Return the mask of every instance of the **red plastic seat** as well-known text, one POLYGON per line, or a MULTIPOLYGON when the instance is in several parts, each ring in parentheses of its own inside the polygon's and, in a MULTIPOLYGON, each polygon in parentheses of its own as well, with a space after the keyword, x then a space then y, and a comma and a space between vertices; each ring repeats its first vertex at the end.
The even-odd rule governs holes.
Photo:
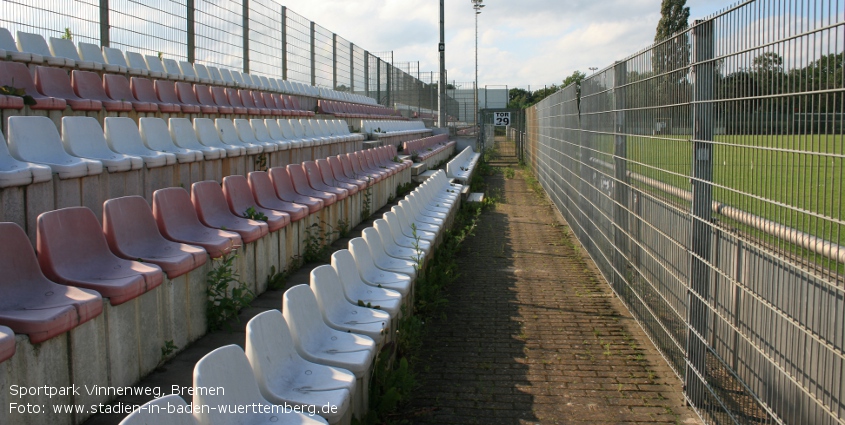
POLYGON ((285 201, 305 205, 309 208, 310 213, 314 213, 319 211, 326 205, 322 199, 314 197, 302 195, 295 191, 290 175, 285 167, 275 167, 269 169, 268 173, 275 189, 277 197, 285 201))
POLYGON ((371 176, 362 172, 357 164, 353 166, 353 158, 357 163, 357 157, 355 157, 351 154, 342 154, 337 156, 340 160, 343 168, 344 174, 348 178, 367 182, 367 188, 375 184, 377 176, 371 176))
POLYGON ((195 84, 194 86, 194 92, 200 105, 215 107, 218 113, 225 114, 231 114, 234 112, 232 106, 222 105, 217 105, 215 101, 210 87, 205 85, 195 84))
POLYGON ((229 102, 227 93, 226 88, 217 86, 212 86, 211 90, 214 101, 218 108, 225 107, 233 109, 231 113, 242 115, 247 113, 247 109, 241 105, 233 105, 229 102))
POLYGON ((244 114, 257 115, 261 113, 258 109, 253 107, 251 108, 244 104, 241 98, 238 90, 233 88, 226 88, 225 91, 226 97, 234 109, 235 107, 235 114, 244 114), (237 112, 240 110, 241 112, 237 112))
POLYGON ((133 110, 133 105, 129 101, 119 100, 113 100, 107 95, 102 81, 96 72, 75 70, 71 74, 71 84, 75 93, 82 98, 96 100, 100 102, 107 112, 128 112, 133 110))
POLYGON ((365 189, 369 185, 365 180, 357 179, 352 178, 346 175, 344 171, 340 156, 333 156, 328 158, 327 159, 328 163, 331 168, 332 173, 335 179, 339 181, 355 185, 361 190, 365 189))
POLYGON ((158 97, 162 102, 179 105, 183 113, 199 113, 201 109, 198 105, 192 104, 187 104, 182 102, 176 92, 175 84, 173 81, 163 80, 154 80, 154 88, 158 97))
POLYGON ((24 106, 23 99, 22 97, 12 96, 0 95, 0 109, 22 109, 24 106))
POLYGON ((394 174, 404 169, 403 165, 392 161, 392 158, 387 158, 387 150, 384 148, 392 149, 392 146, 385 146, 372 149, 373 158, 376 164, 380 167, 386 167, 393 170, 394 174))
POLYGON ((362 154, 370 170, 376 170, 377 172, 384 173, 388 176, 395 175, 398 170, 392 169, 378 163, 375 157, 373 149, 369 149, 358 152, 359 156, 359 159, 362 154))
POLYGON ((347 154, 356 175, 365 176, 378 182, 382 181, 385 177, 387 173, 380 173, 374 170, 370 170, 365 161, 362 154, 359 154, 359 152, 353 152, 347 154))
POLYGON ((296 222, 308 216, 309 212, 309 206, 285 201, 279 198, 268 173, 266 172, 256 171, 258 172, 250 172, 248 176, 248 184, 258 205, 264 208, 275 210, 282 211, 288 214, 291 222, 296 222))
POLYGON ((95 290, 105 298, 109 298, 112 305, 117 305, 133 299, 162 284, 163 276, 161 269, 156 266, 119 258, 110 251, 97 219, 92 211, 84 207, 71 207, 41 214, 37 220, 37 249, 39 264, 47 277, 59 283, 95 290))
POLYGON ((3 242, 0 246, 0 267, 3 271, 0 281, 0 325, 9 326, 16 334, 28 334, 31 342, 36 344, 61 334, 101 314, 103 308, 101 296, 95 291, 57 284, 47 279, 41 270, 34 252, 29 247, 29 240, 23 230, 15 223, 0 223, 0 238, 3 242))
POLYGON ((138 259, 158 265, 171 279, 180 276, 205 264, 207 260, 206 251, 199 247, 170 241, 164 238, 159 231, 151 209, 144 198, 139 196, 129 196, 120 198, 108 199, 103 206, 103 230, 111 250, 119 256, 128 259, 138 259))
POLYGON ((271 115, 273 114, 269 109, 260 107, 256 104, 254 95, 252 90, 238 90, 238 94, 244 106, 247 107, 250 114, 271 115))
POLYGON ((338 201, 347 198, 350 193, 347 189, 337 186, 333 186, 325 182, 319 169, 315 161, 307 161, 302 164, 303 171, 304 170, 308 180, 308 182, 313 189, 331 193, 336 195, 338 201))
POLYGON ((186 82, 179 82, 175 84, 178 100, 184 104, 198 107, 200 112, 206 114, 214 114, 218 113, 218 107, 211 105, 203 105, 198 99, 193 84, 186 82))
POLYGON ((276 102, 271 93, 267 92, 254 92, 256 96, 256 104, 259 104, 259 95, 261 101, 265 107, 271 110, 272 115, 277 116, 282 116, 283 112, 282 108, 279 108, 276 102))
POLYGON ((312 117, 316 114, 312 111, 304 110, 300 105, 300 103, 298 98, 293 96, 290 96, 289 98, 291 102, 291 105, 294 110, 299 111, 303 115, 301 116, 312 117))
POLYGON ((242 239, 238 233, 211 228, 204 225, 200 222, 190 198, 190 194, 183 188, 176 187, 157 190, 153 194, 152 211, 160 232, 166 238, 178 242, 199 246, 205 249, 212 258, 219 258, 242 246, 242 239))
POLYGON ((67 103, 64 99, 42 95, 37 89, 36 85, 26 65, 22 63, 6 61, 0 61, 0 84, 22 89, 36 101, 36 104, 29 107, 34 110, 65 110, 67 103))
POLYGON ((265 208, 259 205, 255 199, 251 189, 246 178, 240 175, 232 175, 223 178, 223 192, 229 206, 230 211, 237 216, 245 216, 248 209, 253 208, 258 213, 263 213, 267 218, 266 222, 270 232, 274 232, 290 224, 290 216, 284 212, 265 208))
POLYGON ((80 98, 74 91, 70 79, 66 71, 60 68, 37 66, 35 72, 35 83, 37 90, 46 96, 62 99, 75 111, 98 111, 102 109, 102 103, 96 100, 80 98))
POLYGON ((285 108, 289 112, 290 116, 306 116, 307 114, 303 111, 298 110, 298 108, 294 106, 293 97, 289 95, 283 95, 280 97, 284 100, 285 108))
POLYGON ((126 101, 130 103, 136 112, 156 112, 159 110, 157 103, 139 101, 132 92, 129 81, 124 75, 108 74, 103 74, 103 84, 106 95, 113 100, 122 101, 126 101))
POLYGON ((240 234, 244 243, 250 243, 268 234, 269 230, 267 223, 240 217, 235 215, 230 211, 220 184, 215 181, 203 181, 192 184, 191 198, 200 221, 207 226, 234 231, 240 234))
POLYGON ((297 114, 293 111, 288 109, 287 105, 285 104, 284 95, 279 94, 274 92, 271 96, 276 104, 276 108, 280 110, 282 116, 294 116, 297 114))
POLYGON ((301 164, 291 164, 286 166, 289 175, 295 191, 300 194, 306 196, 315 197, 323 200, 325 206, 329 206, 337 202, 338 198, 336 194, 319 190, 315 190, 309 183, 306 173, 301 164))
POLYGON ((130 81, 130 86, 133 94, 139 101, 153 103, 157 105, 159 110, 163 113, 179 113, 182 109, 180 105, 161 101, 157 95, 152 81, 148 79, 139 77, 132 77, 130 81))
POLYGON ((335 178, 331 165, 327 159, 319 159, 315 162, 324 183, 329 186, 341 188, 346 190, 351 196, 359 192, 359 185, 355 183, 345 181, 335 178))

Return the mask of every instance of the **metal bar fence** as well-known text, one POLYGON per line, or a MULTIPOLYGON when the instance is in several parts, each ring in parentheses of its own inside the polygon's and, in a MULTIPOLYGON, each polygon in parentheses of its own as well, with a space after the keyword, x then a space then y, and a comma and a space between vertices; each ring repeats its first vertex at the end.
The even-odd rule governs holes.
POLYGON ((524 155, 537 178, 609 284, 632 313, 685 385, 685 396, 706 423, 722 424, 845 424, 845 247, 843 168, 845 164, 845 85, 845 7, 840 0, 753 0, 740 3, 692 25, 688 30, 635 54, 587 78, 580 87, 568 86, 527 110, 528 122, 524 155))

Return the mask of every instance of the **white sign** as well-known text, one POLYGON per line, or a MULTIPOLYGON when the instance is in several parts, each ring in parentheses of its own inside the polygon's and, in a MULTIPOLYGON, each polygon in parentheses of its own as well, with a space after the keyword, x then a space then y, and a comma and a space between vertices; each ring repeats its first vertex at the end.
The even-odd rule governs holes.
POLYGON ((510 120, 511 112, 494 112, 494 126, 509 126, 511 123, 511 118, 510 120))

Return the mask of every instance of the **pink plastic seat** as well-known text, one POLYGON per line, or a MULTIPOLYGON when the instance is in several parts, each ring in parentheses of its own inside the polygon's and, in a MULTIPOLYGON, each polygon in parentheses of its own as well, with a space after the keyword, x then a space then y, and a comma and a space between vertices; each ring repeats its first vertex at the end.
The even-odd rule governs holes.
POLYGON ((340 188, 346 190, 350 196, 359 192, 359 185, 336 179, 332 171, 332 169, 327 159, 319 159, 316 161, 316 167, 323 181, 327 186, 340 188))
POLYGON ((12 330, 5 326, 0 326, 0 363, 1 363, 10 358, 15 354, 16 349, 16 345, 15 336, 12 330))
POLYGON ((177 187, 157 190, 153 194, 152 212, 159 230, 164 237, 171 240, 204 248, 212 258, 219 258, 242 246, 242 239, 238 233, 207 227, 200 222, 191 200, 188 192, 182 188, 177 187))
POLYGON ((287 171, 293 185, 294 190, 301 195, 322 199, 325 206, 329 206, 337 202, 338 198, 336 194, 315 189, 310 185, 306 174, 301 164, 291 164, 286 166, 287 171))
POLYGON ((290 112, 290 116, 307 116, 307 114, 303 111, 298 110, 298 108, 294 106, 293 97, 289 95, 283 95, 282 98, 285 104, 285 109, 290 112))
POLYGON ((278 197, 275 189, 268 173, 259 171, 255 172, 250 172, 248 176, 248 184, 258 205, 264 208, 286 212, 289 216, 291 222, 296 222, 308 216, 309 212, 309 207, 305 205, 284 201, 278 197))
POLYGON ((194 86, 194 92, 200 105, 213 107, 216 108, 217 113, 226 114, 231 114, 234 112, 232 107, 227 105, 217 105, 216 103, 210 87, 205 85, 196 84, 194 86))
MULTIPOLYGON (((216 105, 220 108, 222 107, 229 108, 233 111, 228 113, 238 114, 239 115, 243 115, 247 113, 247 109, 241 105, 233 105, 229 102, 227 93, 226 88, 217 86, 213 86, 211 89, 212 95, 216 105)), ((224 113, 223 110, 221 109, 221 113, 224 113)))
POLYGON ((15 223, 0 223, 0 238, 3 242, 0 246, 0 268, 3 272, 0 281, 0 325, 6 325, 19 334, 28 334, 32 343, 39 343, 63 333, 101 314, 103 306, 101 296, 95 291, 57 284, 47 279, 41 270, 34 252, 30 248, 29 240, 23 230, 15 223))
POLYGON ((22 109, 24 106, 23 99, 22 97, 12 96, 0 95, 0 109, 22 109))
POLYGON ((271 110, 272 115, 278 116, 282 116, 283 114, 282 108, 279 108, 273 97, 271 93, 267 92, 254 92, 256 96, 256 102, 258 105, 259 96, 265 107, 271 110))
POLYGON ((284 99, 284 95, 279 94, 274 92, 271 96, 275 103, 277 109, 279 109, 282 116, 297 116, 296 112, 289 109, 285 103, 284 99))
POLYGON ((268 173, 276 192, 277 197, 284 201, 304 205, 308 207, 310 213, 314 213, 320 211, 326 205, 322 199, 314 197, 299 194, 294 188, 290 175, 285 167, 275 167, 268 170, 268 173))
POLYGON ((70 79, 67 73, 64 69, 58 68, 38 66, 35 71, 35 83, 37 90, 46 96, 62 99, 75 111, 98 111, 102 109, 102 103, 96 100, 80 98, 74 91, 70 79))
POLYGON ((395 174, 399 170, 390 169, 383 165, 378 164, 374 156, 372 148, 366 150, 357 152, 359 156, 359 160, 363 155, 362 166, 363 166, 365 160, 367 165, 370 170, 374 170, 387 176, 391 176, 395 174))
POLYGON ((259 115, 260 111, 256 108, 253 107, 251 108, 247 105, 244 104, 238 90, 233 88, 226 88, 225 91, 226 97, 228 101, 232 106, 235 110, 235 114, 239 114, 259 115))
POLYGON ((139 77, 132 77, 130 81, 130 86, 133 94, 139 101, 153 103, 157 105, 159 110, 163 113, 179 113, 182 109, 180 105, 161 101, 157 95, 152 81, 148 79, 139 77))
POLYGON ((186 82, 179 82, 175 84, 178 100, 184 104, 198 107, 200 112, 206 114, 214 114, 218 113, 218 107, 211 105, 203 105, 198 99, 193 84, 186 82))
POLYGON ((284 212, 265 208, 259 205, 254 196, 246 178, 240 175, 233 175, 223 178, 223 192, 229 206, 230 211, 237 216, 245 216, 248 209, 253 207, 256 212, 264 214, 267 218, 266 222, 270 232, 274 232, 290 224, 290 216, 284 212))
POLYGON ((340 156, 333 156, 328 158, 327 159, 328 163, 331 168, 332 173, 335 179, 339 181, 355 185, 361 190, 365 189, 369 185, 365 180, 361 180, 348 177, 345 173, 343 167, 340 156))
POLYGON ((309 117, 313 117, 315 114, 315 112, 311 111, 304 110, 300 105, 299 99, 297 97, 291 96, 289 98, 292 108, 297 111, 298 111, 303 115, 301 116, 309 117))
POLYGON ((120 197, 105 201, 103 208, 103 230, 111 250, 119 256, 128 259, 138 259, 158 265, 171 279, 180 276, 205 264, 207 260, 206 251, 199 247, 170 241, 164 238, 159 231, 151 209, 144 198, 139 196, 120 197))
POLYGON ((34 110, 64 110, 68 104, 64 99, 42 95, 37 89, 36 85, 26 65, 22 63, 5 61, 0 61, 0 85, 6 85, 24 90, 26 94, 32 96, 37 104, 29 107, 34 110))
POLYGON ((133 105, 129 101, 119 100, 112 100, 106 93, 103 86, 103 82, 96 72, 75 70, 71 74, 71 83, 74 91, 80 98, 95 100, 100 102, 105 110, 109 112, 128 112, 133 110, 133 105))
POLYGON ((105 298, 109 298, 112 305, 117 305, 133 299, 160 285, 163 279, 161 269, 156 266, 119 258, 111 252, 96 217, 92 211, 84 207, 71 207, 41 214, 37 220, 37 249, 39 264, 48 278, 59 283, 95 290, 105 298))
POLYGON ((154 80, 154 88, 158 97, 162 102, 179 105, 183 113, 198 113, 202 110, 197 104, 187 104, 181 101, 176 92, 175 84, 173 81, 163 80, 154 80))
POLYGON ((341 187, 331 186, 325 182, 319 169, 314 161, 307 161, 302 163, 302 167, 307 177, 308 183, 313 189, 329 193, 336 195, 338 201, 348 198, 349 191, 341 187))
POLYGON ((230 210, 220 184, 214 181, 203 181, 192 184, 191 198, 200 221, 207 226, 237 232, 245 243, 253 242, 268 234, 269 230, 267 223, 243 218, 235 215, 230 210))
POLYGON ((129 81, 124 75, 108 74, 103 74, 103 84, 106 95, 111 99, 117 101, 126 101, 130 103, 136 112, 158 112, 158 106, 156 103, 139 101, 132 92, 129 81))
POLYGON ((366 182, 367 188, 375 184, 375 180, 367 175, 363 175, 361 172, 356 172, 352 165, 352 162, 349 154, 342 154, 337 156, 341 164, 343 170, 343 174, 348 178, 353 180, 362 181, 366 182))
POLYGON ((272 113, 268 108, 263 108, 256 103, 254 92, 251 90, 239 90, 238 94, 244 106, 247 107, 251 114, 272 115, 272 113), (256 111, 258 112, 251 112, 256 111))
POLYGON ((355 174, 356 175, 361 176, 368 177, 376 182, 382 181, 385 177, 385 173, 380 173, 374 170, 371 170, 368 168, 363 160, 363 155, 359 155, 359 152, 353 152, 347 154, 355 174))

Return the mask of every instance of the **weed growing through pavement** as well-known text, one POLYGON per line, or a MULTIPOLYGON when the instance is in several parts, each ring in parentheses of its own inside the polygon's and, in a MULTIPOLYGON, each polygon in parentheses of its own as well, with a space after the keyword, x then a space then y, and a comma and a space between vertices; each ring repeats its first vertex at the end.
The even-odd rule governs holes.
POLYGON ((231 332, 231 326, 227 323, 231 318, 236 318, 239 311, 248 305, 254 299, 255 295, 245 284, 239 280, 239 275, 234 272, 233 262, 238 256, 228 254, 217 260, 218 264, 207 273, 207 302, 206 306, 207 320, 209 331, 219 330, 224 324, 231 332))
POLYGON ((305 263, 314 262, 323 262, 328 263, 331 252, 330 242, 332 237, 339 232, 333 229, 328 223, 321 221, 329 230, 323 231, 319 224, 315 223, 305 229, 305 245, 303 249, 302 259, 305 263))

